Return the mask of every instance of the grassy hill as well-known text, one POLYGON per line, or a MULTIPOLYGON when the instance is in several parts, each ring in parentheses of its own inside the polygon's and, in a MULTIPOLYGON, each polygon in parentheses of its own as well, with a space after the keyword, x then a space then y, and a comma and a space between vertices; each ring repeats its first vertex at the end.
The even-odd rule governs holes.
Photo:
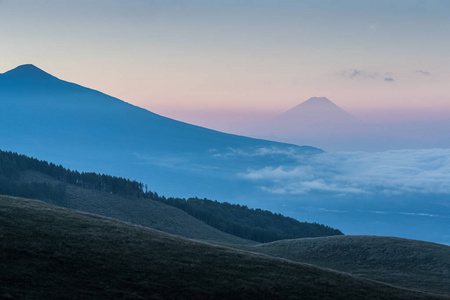
POLYGON ((335 236, 331 237, 310 238, 279 241, 253 246, 250 250, 299 262, 308 263, 349 273, 362 277, 380 281, 408 288, 443 294, 450 295, 450 246, 426 242, 390 237, 364 236, 335 236))
POLYGON ((106 218, 57 207, 39 201, 0 196, 1 253, 0 258, 0 294, 1 298, 38 299, 200 299, 348 299, 446 299, 442 297, 402 289, 328 270, 253 253, 249 253, 189 240, 150 229, 106 218))
MULTIPOLYGON (((242 245, 255 244, 256 242, 249 241, 223 232, 211 227, 181 210, 157 201, 133 197, 125 197, 113 194, 90 189, 83 188, 70 184, 65 184, 65 196, 63 201, 53 201, 54 204, 69 208, 100 215, 135 224, 144 226, 188 238, 212 242, 218 244, 238 244, 242 245)), ((56 185, 60 182, 53 178, 38 172, 29 171, 21 173, 20 182, 33 183, 48 183, 52 185, 56 185)))

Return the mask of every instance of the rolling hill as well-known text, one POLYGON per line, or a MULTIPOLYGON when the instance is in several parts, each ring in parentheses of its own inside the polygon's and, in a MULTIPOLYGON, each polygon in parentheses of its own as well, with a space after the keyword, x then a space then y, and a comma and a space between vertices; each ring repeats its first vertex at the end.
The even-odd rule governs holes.
POLYGON ((372 281, 364 280, 346 274, 280 259, 220 247, 185 239, 150 229, 97 216, 56 207, 38 201, 0 196, 1 253, 0 296, 4 298, 39 299, 92 299, 96 298, 155 299, 297 299, 446 299, 443 297, 406 290, 372 281))
POLYGON ((80 171, 88 170, 127 177, 152 184, 152 188, 166 195, 188 197, 193 195, 214 197, 229 194, 232 190, 238 195, 242 189, 241 184, 236 181, 236 173, 247 168, 275 165, 290 159, 283 153, 302 154, 315 154, 323 151, 312 147, 302 147, 223 133, 173 120, 153 113, 97 91, 61 80, 32 65, 23 65, 0 75, 0 136, 2 136, 2 149, 18 152, 55 162, 80 171))
POLYGON ((273 256, 341 271, 361 277, 384 282, 407 288, 442 294, 450 295, 450 247, 440 244, 391 237, 369 236, 335 236, 329 237, 310 238, 278 241, 254 246, 248 249, 273 256))

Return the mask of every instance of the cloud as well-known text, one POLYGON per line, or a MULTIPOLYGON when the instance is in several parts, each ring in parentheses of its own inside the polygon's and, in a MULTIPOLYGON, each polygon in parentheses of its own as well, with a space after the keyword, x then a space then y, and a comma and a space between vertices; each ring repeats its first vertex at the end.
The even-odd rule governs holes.
POLYGON ((359 69, 349 69, 351 70, 347 70, 340 72, 341 76, 351 79, 359 79, 357 78, 365 79, 369 79, 378 80, 382 79, 385 81, 391 82, 395 80, 394 79, 391 74, 391 73, 386 72, 381 74, 377 72, 367 71, 359 69))
POLYGON ((387 195, 424 194, 450 194, 450 149, 433 149, 429 150, 412 150, 390 151, 375 153, 325 153, 316 155, 308 159, 303 159, 294 166, 267 167, 259 169, 252 169, 239 173, 238 177, 255 182, 264 190, 276 194, 303 194, 313 192, 352 194, 357 195, 381 194, 387 195))
POLYGON ((444 215, 435 214, 431 214, 426 212, 407 212, 399 211, 401 212, 393 211, 370 211, 371 213, 378 214, 397 214, 411 216, 427 217, 434 218, 443 218, 445 219, 450 218, 450 216, 444 215))
POLYGON ((280 156, 287 157, 291 159, 298 159, 304 157, 305 155, 297 150, 295 147, 285 148, 286 147, 281 148, 275 147, 268 147, 246 148, 235 148, 229 147, 226 152, 220 152, 215 149, 210 149, 208 152, 214 157, 218 158, 223 157, 223 158, 236 157, 257 157, 276 156, 280 156))
POLYGON ((359 78, 370 79, 374 79, 378 77, 379 76, 377 73, 364 71, 365 70, 353 69, 352 70, 348 70, 341 72, 342 76, 347 77, 351 79, 359 78))
POLYGON ((417 70, 416 73, 419 73, 426 76, 430 76, 431 75, 430 72, 421 70, 417 70))

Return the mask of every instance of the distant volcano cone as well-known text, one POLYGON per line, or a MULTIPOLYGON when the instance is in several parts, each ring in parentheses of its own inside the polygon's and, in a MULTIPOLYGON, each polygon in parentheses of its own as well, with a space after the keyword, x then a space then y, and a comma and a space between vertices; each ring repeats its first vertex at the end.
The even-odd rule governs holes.
POLYGON ((342 109, 327 98, 325 97, 313 97, 303 102, 271 120, 268 121, 257 128, 258 132, 262 134, 281 135, 303 133, 301 134, 312 133, 311 131, 327 131, 331 132, 345 128, 349 128, 360 125, 360 121, 342 109))
POLYGON ((316 126, 326 127, 329 125, 355 125, 360 122, 354 117, 345 111, 328 99, 324 97, 313 97, 285 112, 271 121, 275 125, 280 125, 278 126, 286 125, 298 127, 309 127, 313 125, 316 126))

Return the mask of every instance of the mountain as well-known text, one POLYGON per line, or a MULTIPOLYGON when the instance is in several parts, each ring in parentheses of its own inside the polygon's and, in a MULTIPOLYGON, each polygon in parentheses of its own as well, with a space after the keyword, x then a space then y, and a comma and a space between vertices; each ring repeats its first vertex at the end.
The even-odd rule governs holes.
POLYGON ((4 299, 197 299, 388 299, 449 299, 444 297, 408 290, 309 265, 189 240, 150 229, 97 216, 56 207, 38 201, 0 196, 0 225, 2 229, 0 248, 0 264, 2 268, 0 275, 0 296, 4 299))
POLYGON ((352 274, 356 276, 388 283, 398 286, 439 294, 450 295, 450 246, 414 240, 391 237, 373 236, 335 236, 333 237, 325 237, 285 240, 257 245, 245 249, 295 261, 332 269, 352 274))
POLYGON ((276 117, 244 131, 241 133, 260 138, 266 138, 279 141, 293 143, 305 143, 319 146, 327 150, 344 150, 351 149, 356 139, 364 137, 367 129, 367 125, 345 111, 327 98, 325 97, 312 97, 276 117))
POLYGON ((312 97, 265 123, 260 125, 261 130, 266 130, 267 133, 284 133, 286 134, 304 132, 322 130, 330 130, 334 131, 340 128, 350 128, 362 123, 360 121, 342 109, 327 98, 325 97, 312 97))
POLYGON ((302 155, 320 153, 319 149, 311 147, 302 147, 223 133, 169 119, 94 90, 61 80, 32 65, 23 65, 0 75, 0 124, 1 148, 34 156, 82 171, 86 170, 123 176, 151 184, 152 189, 160 191, 166 195, 187 196, 195 195, 199 196, 224 197, 222 191, 234 191, 238 195, 242 188, 235 180, 236 174, 241 170, 269 165, 278 165, 280 159, 286 160, 286 156, 276 153, 288 151, 302 155))
POLYGON ((327 98, 325 97, 314 97, 305 101, 294 107, 270 121, 268 122, 273 126, 283 126, 284 131, 308 130, 321 129, 331 129, 335 126, 355 126, 361 123, 360 121, 342 109, 327 98))

